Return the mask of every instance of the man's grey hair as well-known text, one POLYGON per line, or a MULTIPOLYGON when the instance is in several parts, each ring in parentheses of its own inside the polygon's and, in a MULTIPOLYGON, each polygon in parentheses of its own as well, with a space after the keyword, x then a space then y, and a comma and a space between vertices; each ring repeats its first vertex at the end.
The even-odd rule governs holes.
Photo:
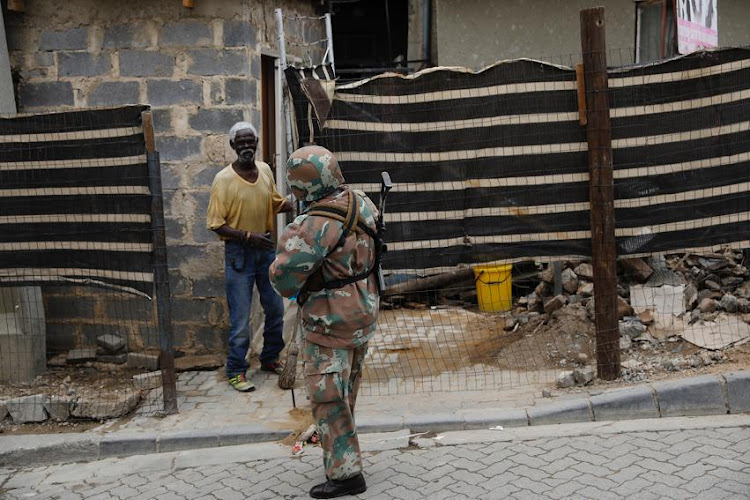
POLYGON ((258 136, 257 130, 251 123, 242 121, 244 122, 238 122, 232 126, 229 132, 229 138, 230 142, 234 143, 236 136, 238 132, 248 130, 252 132, 257 138, 258 136))

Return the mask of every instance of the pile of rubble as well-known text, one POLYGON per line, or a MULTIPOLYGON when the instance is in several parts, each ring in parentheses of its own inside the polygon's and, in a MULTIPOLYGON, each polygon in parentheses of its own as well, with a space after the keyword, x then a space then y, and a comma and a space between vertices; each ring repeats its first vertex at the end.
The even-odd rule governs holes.
MULTIPOLYGON (((644 380, 653 372, 676 371, 715 364, 727 360, 722 350, 750 339, 750 283, 742 252, 728 250, 720 254, 691 254, 621 259, 618 263, 617 307, 620 333, 620 345, 623 355, 621 378, 626 381, 644 380)), ((539 321, 549 323, 557 318, 559 311, 577 304, 586 308, 588 320, 593 322, 594 310, 593 266, 588 262, 563 263, 557 286, 553 266, 549 265, 538 273, 538 283, 533 293, 519 298, 505 318, 505 330, 516 331, 539 321)), ((578 369, 560 373, 557 386, 568 387, 592 383, 594 371, 583 362, 578 369)))
POLYGON ((63 379, 52 382, 42 375, 32 382, 25 384, 18 384, 13 388, 16 395, 0 401, 0 423, 8 416, 14 424, 48 422, 65 422, 71 420, 103 420, 123 416, 133 411, 142 399, 143 392, 161 387, 161 373, 158 369, 159 357, 155 354, 127 352, 127 342, 119 335, 109 334, 97 337, 97 347, 86 347, 71 350, 50 360, 48 366, 69 372, 63 379))

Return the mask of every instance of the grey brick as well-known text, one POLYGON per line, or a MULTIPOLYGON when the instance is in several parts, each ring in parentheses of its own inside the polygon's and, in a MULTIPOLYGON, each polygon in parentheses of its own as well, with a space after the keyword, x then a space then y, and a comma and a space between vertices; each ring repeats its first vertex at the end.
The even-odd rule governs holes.
POLYGON ((256 42, 255 28, 248 21, 233 20, 229 20, 224 22, 223 32, 224 46, 231 47, 254 46, 256 42))
POLYGON ((201 49, 188 52, 191 60, 187 69, 190 74, 205 76, 222 75, 245 75, 248 71, 248 64, 244 50, 224 50, 201 49))
POLYGON ((641 418, 658 418, 659 414, 651 388, 646 386, 636 387, 617 390, 590 397, 591 403, 594 414, 595 421, 641 418))
POLYGON ((712 375, 708 375, 673 381, 659 382, 652 385, 656 391, 662 417, 719 414, 727 414, 727 409, 725 403, 721 384, 718 378, 712 375))
POLYGON ((45 318, 49 321, 83 318, 94 318, 94 298, 77 297, 73 295, 62 296, 52 295, 47 295, 44 301, 45 309, 45 318))
POLYGON ((159 354, 137 353, 131 352, 127 354, 127 366, 131 368, 144 368, 153 371, 157 370, 159 365, 159 354))
POLYGON ((147 300, 135 297, 131 298, 121 298, 115 299, 104 299, 104 311, 106 318, 113 320, 129 320, 152 321, 154 318, 153 310, 154 306, 152 301, 147 300))
POLYGON ((110 55, 105 53, 99 54, 93 54, 86 52, 58 52, 58 74, 63 77, 70 76, 90 76, 103 75, 109 73, 112 67, 110 55))
POLYGON ((136 50, 122 50, 119 55, 120 59, 120 74, 123 76, 172 76, 175 65, 175 56, 160 52, 136 50))
POLYGON ((256 80, 246 78, 242 79, 227 79, 225 83, 225 102, 230 105, 239 104, 249 104, 257 102, 257 84, 256 80))
POLYGON ((584 399, 577 399, 575 400, 565 401, 541 405, 537 407, 529 407, 527 410, 530 425, 540 425, 591 421, 590 409, 588 400, 584 399))
POLYGON ((156 136, 156 147, 160 154, 162 160, 167 161, 174 161, 183 160, 200 154, 202 138, 194 136, 187 137, 156 136))
POLYGON ((99 455, 100 458, 150 454, 156 452, 156 435, 149 433, 145 434, 139 433, 137 434, 105 434, 99 445, 100 450, 99 455))
POLYGON ((129 339, 129 332, 124 325, 90 324, 81 324, 81 331, 84 338, 88 345, 96 345, 96 338, 103 335, 116 335, 125 339, 129 339))
POLYGON ((260 81, 261 75, 261 59, 259 56, 251 58, 251 76, 260 81))
POLYGON ((70 82, 55 81, 57 82, 50 82, 28 83, 21 86, 19 98, 21 105, 20 111, 28 107, 35 107, 39 106, 54 107, 74 104, 73 88, 70 82))
POLYGON ((50 52, 36 52, 33 57, 34 64, 38 66, 46 66, 44 67, 53 66, 55 63, 54 54, 50 52))
POLYGON ((215 301, 208 299, 180 298, 172 297, 172 319, 177 322, 203 322, 207 321, 210 312, 214 302, 215 301))
POLYGON ((740 413, 750 413, 750 371, 743 371, 741 372, 734 372, 725 374, 724 377, 726 381, 729 412, 735 414, 740 413))
POLYGON ((187 232, 185 224, 183 218, 165 217, 165 229, 167 238, 180 241, 185 237, 187 232))
POLYGON ((202 170, 197 174, 191 178, 191 183, 193 187, 202 187, 209 188, 212 184, 216 174, 227 166, 225 165, 218 165, 216 166, 211 166, 207 167, 202 170))
MULTIPOLYGON (((172 131, 171 116, 171 109, 167 108, 161 109, 153 109, 152 112, 154 129, 156 133, 163 133, 172 131)), ((162 184, 163 190, 165 187, 164 176, 164 172, 162 172, 162 184)))
POLYGON ((104 32, 102 46, 105 48, 145 48, 150 44, 147 35, 137 25, 131 24, 122 24, 106 28, 104 32))
POLYGON ((167 24, 162 28, 159 39, 160 41, 160 46, 186 46, 191 47, 212 45, 212 34, 209 25, 203 22, 195 21, 182 21, 184 22, 171 23, 167 24))
POLYGON ((135 104, 140 102, 139 82, 102 82, 95 88, 91 92, 88 97, 88 102, 89 106, 112 106, 130 104, 135 104))
POLYGON ((215 105, 223 104, 225 101, 224 96, 223 85, 223 81, 213 81, 210 85, 210 104, 215 105))
POLYGON ((221 298, 225 296, 225 285, 223 277, 210 277, 208 278, 203 278, 195 279, 193 285, 193 296, 198 297, 217 297, 221 298))
POLYGON ((64 50, 83 50, 87 48, 88 40, 88 32, 86 28, 77 28, 63 31, 46 31, 42 33, 40 47, 41 50, 49 51, 64 50))
POLYGON ((217 238, 216 234, 212 231, 206 228, 206 224, 204 218, 199 216, 193 223, 192 229, 192 233, 193 239, 196 243, 207 243, 216 242, 217 238))
POLYGON ((48 353, 59 353, 67 351, 74 348, 76 344, 77 335, 79 327, 77 324, 67 323, 61 323, 47 322, 46 326, 47 346, 48 353))
POLYGON ((189 118, 189 124, 192 129, 204 132, 208 132, 227 133, 232 126, 237 122, 243 120, 243 113, 241 109, 207 109, 203 108, 189 118))
POLYGON ((179 269, 170 269, 169 272, 170 290, 173 297, 176 296, 186 295, 191 293, 191 283, 189 279, 182 275, 179 269))
POLYGON ((211 352, 220 352, 226 347, 227 336, 225 331, 219 327, 209 326, 199 326, 197 327, 193 327, 191 332, 197 345, 203 346, 203 348, 211 352))
POLYGON ((155 106, 163 106, 177 104, 187 104, 185 103, 200 104, 202 101, 202 87, 200 83, 195 81, 187 80, 171 81, 173 80, 152 80, 147 82, 147 90, 148 102, 155 106))

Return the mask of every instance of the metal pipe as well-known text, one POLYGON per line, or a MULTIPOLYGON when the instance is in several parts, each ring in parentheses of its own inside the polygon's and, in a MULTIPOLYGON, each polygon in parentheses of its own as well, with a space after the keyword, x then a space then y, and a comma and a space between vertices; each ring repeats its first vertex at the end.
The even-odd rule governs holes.
POLYGON ((326 35, 328 43, 327 50, 327 58, 335 74, 334 50, 333 43, 332 24, 330 12, 325 14, 324 18, 325 22, 326 35))
MULTIPOLYGON (((274 66, 274 99, 275 153, 276 181, 277 189, 282 195, 286 196, 286 189, 285 172, 287 156, 285 146, 282 121, 283 104, 282 103, 283 95, 282 91, 283 79, 280 60, 276 58, 274 66)), ((276 224, 277 230, 277 242, 287 221, 285 214, 277 214, 276 224)))
POLYGON ((431 0, 423 0, 423 15, 422 30, 423 34, 422 53, 422 59, 428 62, 428 66, 431 62, 431 0))
MULTIPOLYGON (((282 10, 278 8, 274 10, 277 28, 282 78, 282 82, 286 81, 284 73, 287 67, 287 61, 285 45, 285 40, 282 10)), ((284 116, 286 143, 285 153, 287 154, 291 153, 294 148, 292 136, 290 107, 290 105, 282 89, 284 116)))

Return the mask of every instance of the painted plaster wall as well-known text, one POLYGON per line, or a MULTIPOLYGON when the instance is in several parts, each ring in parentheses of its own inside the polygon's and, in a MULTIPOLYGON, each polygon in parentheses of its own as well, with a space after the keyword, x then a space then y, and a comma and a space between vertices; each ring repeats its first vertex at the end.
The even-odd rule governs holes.
MULTIPOLYGON (((602 0, 595 2, 583 0, 434 0, 436 13, 438 64, 448 66, 463 66, 478 69, 500 60, 524 57, 539 59, 555 63, 570 65, 580 62, 580 10, 595 6, 603 6, 606 10, 606 33, 609 63, 613 65, 632 63, 635 40, 635 2, 631 0, 602 0)), ((719 5, 719 43, 723 46, 750 45, 750 3, 746 0, 720 0, 719 5)))

